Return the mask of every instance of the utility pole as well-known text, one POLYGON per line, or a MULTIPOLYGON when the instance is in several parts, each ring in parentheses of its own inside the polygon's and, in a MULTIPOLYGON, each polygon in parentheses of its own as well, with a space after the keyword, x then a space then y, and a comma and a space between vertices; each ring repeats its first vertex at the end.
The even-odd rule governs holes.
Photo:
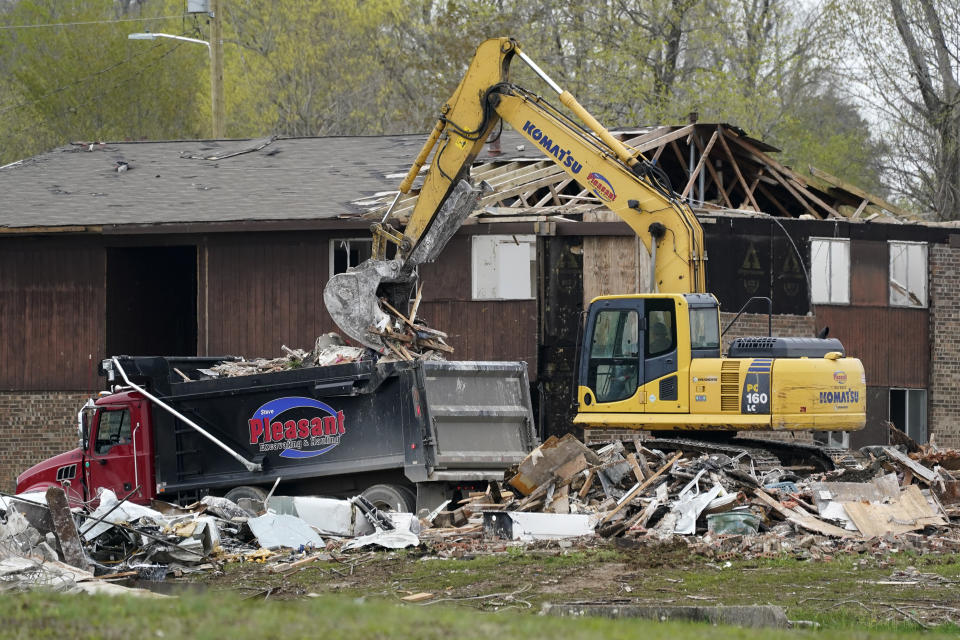
POLYGON ((210 67, 212 96, 211 100, 212 116, 212 139, 222 139, 224 135, 225 111, 223 81, 223 49, 221 0, 209 0, 210 32, 210 67))

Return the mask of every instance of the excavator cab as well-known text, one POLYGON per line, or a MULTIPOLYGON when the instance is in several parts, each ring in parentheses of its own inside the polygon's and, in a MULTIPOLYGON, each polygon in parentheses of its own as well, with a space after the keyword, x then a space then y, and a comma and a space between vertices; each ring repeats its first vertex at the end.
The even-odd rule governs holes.
POLYGON ((626 412, 645 411, 648 404, 656 404, 658 411, 684 409, 685 373, 692 358, 720 358, 719 310, 716 299, 710 294, 651 294, 647 295, 605 296, 596 299, 591 303, 587 317, 578 373, 580 382, 578 394, 582 410, 604 405, 626 412))

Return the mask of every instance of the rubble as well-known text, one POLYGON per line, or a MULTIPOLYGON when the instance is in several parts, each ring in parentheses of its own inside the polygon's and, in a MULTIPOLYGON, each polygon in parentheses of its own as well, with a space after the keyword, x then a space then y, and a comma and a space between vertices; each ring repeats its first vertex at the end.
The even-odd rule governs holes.
POLYGON ((379 362, 410 361, 418 359, 443 360, 446 354, 452 354, 455 349, 446 344, 447 334, 429 327, 419 318, 412 322, 384 300, 380 300, 389 319, 382 327, 371 328, 371 332, 379 336, 384 345, 384 354, 378 354, 371 349, 349 345, 337 334, 333 332, 319 336, 312 350, 296 349, 281 345, 284 355, 271 359, 265 358, 228 360, 217 364, 207 369, 200 369, 201 373, 212 378, 225 378, 275 372, 308 367, 321 367, 354 362, 366 359, 375 359, 379 362))
POLYGON ((154 501, 150 507, 133 504, 107 490, 100 492, 96 510, 66 509, 62 489, 0 498, 0 590, 32 587, 92 590, 101 588, 85 584, 131 576, 154 581, 217 569, 229 562, 272 563, 275 574, 296 571, 319 560, 330 561, 368 549, 431 548, 436 555, 463 549, 484 550, 519 544, 599 545, 607 540, 622 548, 637 548, 670 541, 712 561, 725 562, 736 557, 790 556, 821 561, 839 553, 960 552, 958 472, 938 464, 956 459, 952 452, 923 448, 909 455, 893 447, 869 447, 853 457, 856 463, 834 471, 802 474, 791 468, 758 472, 748 453, 741 455, 660 450, 650 441, 613 442, 591 448, 569 435, 546 440, 500 481, 418 514, 381 512, 360 495, 348 500, 306 496, 270 496, 255 517, 226 498, 210 496, 185 507, 154 501))

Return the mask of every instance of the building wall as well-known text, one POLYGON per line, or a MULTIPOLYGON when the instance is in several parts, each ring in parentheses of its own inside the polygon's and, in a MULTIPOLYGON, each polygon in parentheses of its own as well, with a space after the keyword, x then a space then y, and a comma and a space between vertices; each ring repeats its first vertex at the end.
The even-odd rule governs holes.
POLYGON ((960 249, 947 245, 931 245, 928 253, 930 272, 929 284, 930 298, 930 347, 931 351, 930 382, 928 394, 928 432, 935 437, 936 444, 941 447, 960 448, 960 345, 960 249))
POLYGON ((15 490, 16 476, 31 466, 45 459, 76 447, 77 443, 77 413, 89 397, 86 393, 56 391, 46 392, 17 392, 1 391, 0 396, 0 491, 11 492, 15 490))
POLYGON ((95 382, 97 365, 102 355, 105 331, 105 256, 102 249, 85 239, 33 238, 0 239, 0 386, 0 390, 82 389, 95 382))

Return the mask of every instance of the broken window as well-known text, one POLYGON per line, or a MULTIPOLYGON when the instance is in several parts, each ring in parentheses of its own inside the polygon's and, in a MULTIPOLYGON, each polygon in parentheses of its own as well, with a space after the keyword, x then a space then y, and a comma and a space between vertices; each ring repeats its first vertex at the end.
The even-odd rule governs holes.
POLYGON ((473 300, 506 299, 533 299, 535 290, 536 266, 536 237, 532 235, 475 235, 472 239, 472 296, 473 300))
POLYGON ((848 239, 842 239, 810 238, 811 258, 811 301, 815 304, 849 304, 850 262, 850 247, 848 239))
POLYGON ((889 241, 889 276, 890 288, 889 301, 891 306, 927 307, 927 243, 913 242, 889 241))
POLYGON ((928 442, 927 425, 927 406, 926 389, 889 389, 889 420, 898 428, 917 442, 922 444, 928 442))
POLYGON ((357 266, 372 256, 372 239, 352 238, 330 240, 330 276, 345 272, 348 268, 357 266))

